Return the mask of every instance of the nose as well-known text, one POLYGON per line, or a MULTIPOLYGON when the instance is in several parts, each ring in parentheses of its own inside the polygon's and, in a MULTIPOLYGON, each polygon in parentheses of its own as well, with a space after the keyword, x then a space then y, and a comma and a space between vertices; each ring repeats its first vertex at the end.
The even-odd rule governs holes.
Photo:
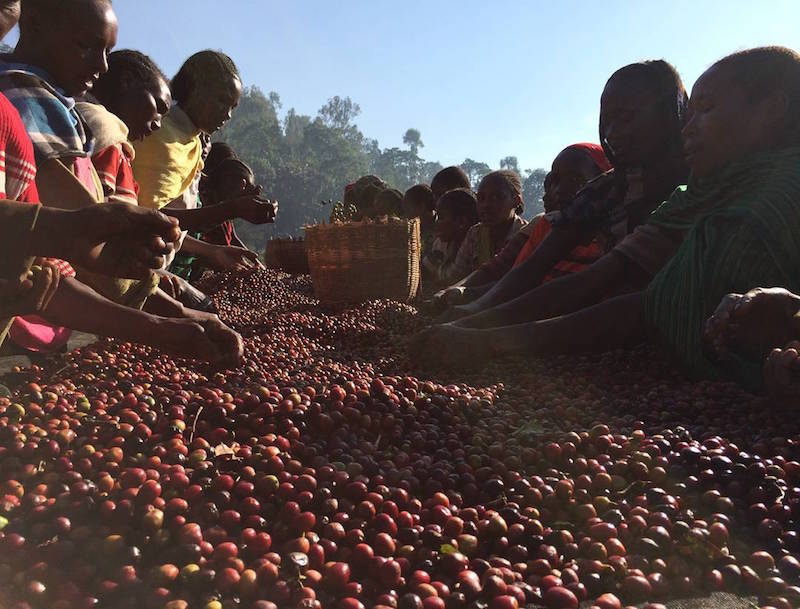
POLYGON ((94 71, 99 77, 109 71, 108 70, 107 50, 104 49, 95 55, 94 67, 94 71))

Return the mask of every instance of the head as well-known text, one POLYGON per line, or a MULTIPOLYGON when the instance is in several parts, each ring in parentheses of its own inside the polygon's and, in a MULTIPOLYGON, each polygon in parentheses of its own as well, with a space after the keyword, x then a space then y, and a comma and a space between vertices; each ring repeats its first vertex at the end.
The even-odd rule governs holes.
POLYGON ((425 184, 418 184, 407 190, 403 198, 403 212, 405 217, 409 219, 416 218, 420 218, 422 225, 427 226, 433 223, 436 201, 431 188, 425 184))
POLYGON ((19 20, 20 14, 20 0, 0 0, 0 40, 2 40, 13 28, 19 20))
POLYGON ((200 196, 204 205, 214 205, 226 200, 247 195, 255 195, 260 194, 261 188, 256 184, 253 172, 245 163, 236 158, 225 158, 209 171, 204 173, 200 182, 200 196))
POLYGON ((159 68, 147 55, 133 50, 121 50, 108 54, 108 71, 98 79, 93 88, 93 94, 108 110, 119 117, 128 127, 130 140, 140 140, 160 128, 162 118, 169 110, 172 99, 167 79, 159 68))
POLYGON ((701 177, 713 174, 735 159, 751 154, 800 144, 800 54, 786 47, 760 47, 732 54, 718 61, 702 74, 693 87, 687 122, 683 132, 686 160, 694 176, 701 177))
POLYGON ((20 22, 20 38, 14 53, 16 59, 32 64, 46 71, 52 79, 52 84, 61 89, 68 95, 77 97, 86 94, 108 69, 107 56, 116 43, 118 26, 111 0, 22 0, 20 22))
POLYGON ((403 199, 403 195, 399 190, 387 188, 378 193, 375 198, 374 207, 374 216, 395 216, 399 217, 402 215, 403 199))
POLYGON ((431 187, 434 197, 437 201, 444 194, 450 190, 461 188, 465 188, 470 189, 472 186, 468 177, 464 170, 456 166, 450 166, 441 170, 436 174, 431 182, 431 187))
POLYGON ((437 216, 435 227, 435 234, 443 243, 461 242, 469 228, 478 222, 477 209, 477 199, 475 193, 467 188, 459 188, 448 191, 438 199, 436 208, 437 216))
POLYGON ((172 94, 173 98, 190 118, 198 129, 208 134, 212 134, 222 127, 231 117, 234 110, 238 105, 242 94, 242 81, 238 70, 232 59, 223 53, 211 50, 205 50, 196 53, 186 60, 171 82, 172 94))
POLYGON ((556 211, 573 199, 577 193, 588 181, 609 170, 611 166, 600 146, 596 144, 574 144, 561 151, 553 161, 551 169, 545 181, 545 195, 543 199, 546 212, 556 211))
POLYGON ((358 220, 375 216, 375 205, 377 196, 383 191, 387 189, 388 185, 382 180, 376 176, 372 175, 366 175, 358 179, 350 188, 345 190, 345 203, 350 203, 356 206, 357 211, 354 219, 358 220))
POLYGON ((477 195, 477 207, 480 223, 491 226, 497 226, 513 218, 515 214, 522 213, 524 206, 522 196, 522 185, 520 177, 517 173, 509 170, 502 170, 489 173, 480 182, 477 195))
POLYGON ((220 163, 228 159, 234 159, 238 158, 233 148, 228 144, 224 142, 213 142, 210 147, 208 154, 204 161, 204 175, 214 171, 220 163))
POLYGON ((673 66, 662 59, 631 64, 616 71, 607 82, 601 97, 599 132, 601 142, 608 158, 614 166, 622 169, 634 167, 652 167, 673 156, 679 156, 681 147, 680 135, 685 119, 685 113, 688 97, 679 75, 673 66))

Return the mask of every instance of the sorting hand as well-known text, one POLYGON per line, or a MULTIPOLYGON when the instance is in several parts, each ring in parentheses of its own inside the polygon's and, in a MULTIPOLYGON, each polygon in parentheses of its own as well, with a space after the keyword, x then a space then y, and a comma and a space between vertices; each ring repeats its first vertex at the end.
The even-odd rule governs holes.
POLYGON ((797 400, 800 387, 800 342, 795 341, 790 343, 784 349, 774 349, 767 358, 764 367, 764 379, 767 390, 770 396, 780 399, 792 398, 797 400))
POLYGON ((64 233, 69 241, 66 259, 91 271, 116 277, 145 278, 152 269, 161 268, 180 237, 180 231, 177 221, 159 212, 124 203, 102 203, 69 213, 68 218, 69 225, 64 227, 64 233))
POLYGON ((278 202, 260 196, 261 189, 259 185, 254 194, 250 194, 229 200, 237 217, 253 224, 262 224, 274 222, 278 211, 278 202))
POLYGON ((215 315, 204 318, 180 319, 166 318, 161 322, 159 331, 153 338, 156 346, 173 355, 206 361, 217 367, 234 367, 240 363, 243 353, 243 343, 240 335, 225 325, 215 315))
POLYGON ((742 348, 756 350, 773 347, 785 343, 793 337, 793 319, 800 310, 800 297, 782 288, 756 288, 744 294, 729 294, 724 297, 715 311, 706 323, 704 332, 706 340, 720 358, 725 358, 732 348, 742 348))
POLYGON ((213 269, 222 271, 235 270, 242 270, 252 268, 265 268, 258 258, 258 254, 247 249, 233 246, 215 246, 211 250, 207 261, 213 269))
POLYGON ((50 263, 45 262, 40 265, 35 265, 24 276, 9 280, 0 280, 0 319, 29 314, 42 313, 47 307, 58 287, 60 276, 59 270, 50 263))

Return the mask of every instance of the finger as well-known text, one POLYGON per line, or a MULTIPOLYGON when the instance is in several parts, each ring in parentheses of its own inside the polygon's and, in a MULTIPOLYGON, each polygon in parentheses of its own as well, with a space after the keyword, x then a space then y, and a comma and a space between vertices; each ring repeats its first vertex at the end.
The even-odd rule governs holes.
POLYGON ((57 268, 53 267, 52 270, 52 278, 42 303, 42 310, 46 310, 57 291, 60 284, 61 277, 61 273, 57 268))

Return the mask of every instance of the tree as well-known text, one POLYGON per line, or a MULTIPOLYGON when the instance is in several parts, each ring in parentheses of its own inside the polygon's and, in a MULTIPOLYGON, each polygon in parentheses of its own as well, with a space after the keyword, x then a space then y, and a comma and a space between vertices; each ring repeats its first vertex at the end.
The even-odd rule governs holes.
POLYGON ((418 155, 419 149, 425 146, 421 139, 421 134, 419 130, 410 127, 405 133, 403 137, 403 143, 407 145, 409 149, 414 155, 418 155))
POLYGON ((516 173, 521 175, 519 167, 518 160, 516 156, 507 156, 500 160, 500 168, 502 169, 514 171, 516 173))
POLYGON ((333 129, 345 130, 350 127, 355 119, 360 113, 360 106, 347 97, 334 96, 319 110, 318 114, 322 119, 325 125, 333 129))
POLYGON ((481 179, 487 174, 491 172, 491 168, 486 163, 480 162, 467 158, 459 165, 465 172, 469 178, 470 182, 476 190, 481 179))
POLYGON ((544 192, 544 179, 547 174, 547 170, 540 168, 532 170, 526 170, 523 182, 523 199, 525 203, 525 212, 524 216, 528 219, 544 211, 544 207, 542 199, 544 192))

